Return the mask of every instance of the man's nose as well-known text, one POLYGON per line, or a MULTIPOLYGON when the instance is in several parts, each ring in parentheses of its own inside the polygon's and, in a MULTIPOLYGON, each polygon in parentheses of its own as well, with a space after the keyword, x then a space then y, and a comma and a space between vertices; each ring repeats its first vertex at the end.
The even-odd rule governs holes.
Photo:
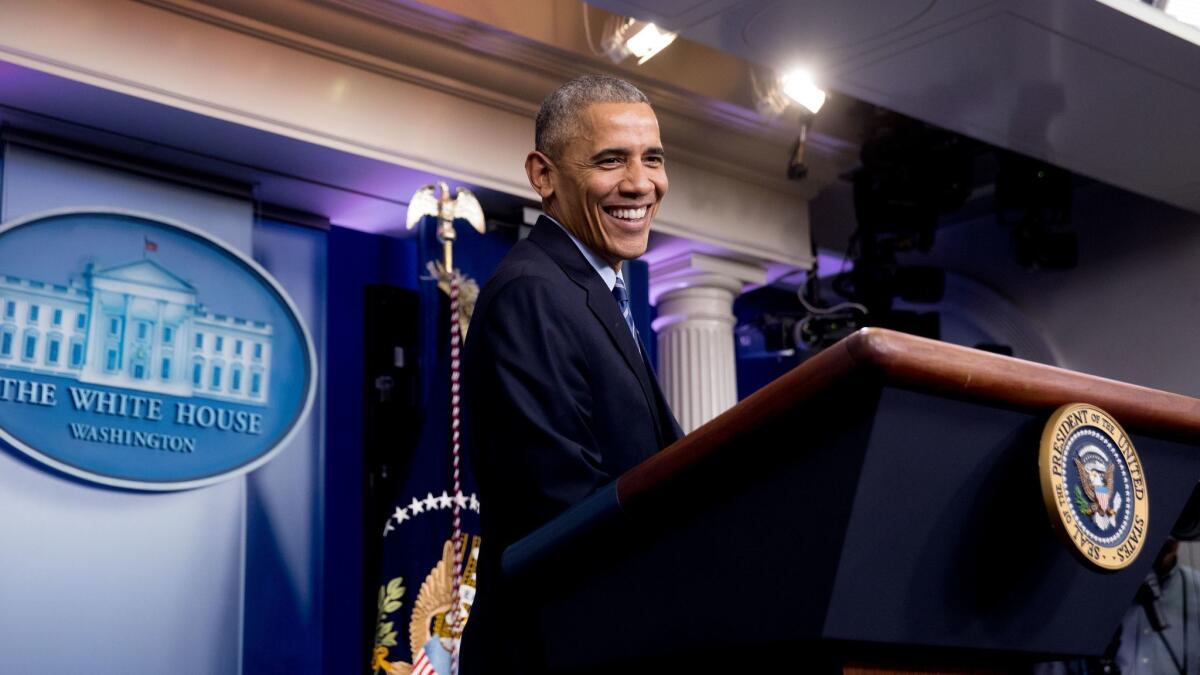
POLYGON ((639 162, 630 162, 627 166, 624 177, 619 187, 621 193, 629 195, 644 195, 654 191, 654 185, 650 178, 650 173, 648 169, 639 162))

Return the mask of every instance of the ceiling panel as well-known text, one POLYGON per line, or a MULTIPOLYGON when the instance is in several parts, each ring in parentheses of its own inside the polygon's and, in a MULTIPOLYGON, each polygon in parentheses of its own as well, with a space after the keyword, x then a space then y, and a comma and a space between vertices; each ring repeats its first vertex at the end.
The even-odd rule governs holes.
POLYGON ((990 141, 1008 139, 1026 149, 1047 152, 1083 140, 1095 122, 1084 125, 1063 123, 1087 111, 1118 105, 1121 97, 1111 90, 1090 86, 1088 72, 1099 67, 1115 78, 1131 77, 1130 66, 1084 46, 1048 35, 1044 29, 1010 13, 994 15, 891 54, 841 76, 842 83, 849 88, 867 90, 890 107, 919 114, 934 123, 945 125, 966 124, 990 141), (1083 81, 1063 75, 1077 71, 1083 73, 1083 81))
MULTIPOLYGON (((684 36, 779 70, 802 60, 815 65, 831 90, 899 111, 994 144, 1038 157, 1088 176, 1197 212, 1200 207, 1200 86, 1200 30, 1179 23, 1134 0, 896 0, 887 3, 861 0, 748 1, 729 5, 715 14, 709 2, 676 0, 666 3, 678 17, 708 17, 686 25, 684 36)), ((597 0, 609 10, 633 15, 662 6, 652 0, 597 0)))
POLYGON ((891 34, 918 19, 936 5, 936 0, 892 0, 883 4, 872 0, 843 0, 837 3, 827 3, 820 0, 780 0, 765 5, 756 12, 745 17, 741 32, 743 41, 748 48, 784 60, 808 60, 818 55, 828 55, 832 52, 855 47, 891 34))
POLYGON ((1177 188, 1182 177, 1200 175, 1200 155, 1190 141, 1200 138, 1200 92, 1084 42, 1073 39, 1012 12, 1003 12, 905 49, 841 76, 846 89, 871 92, 876 101, 895 109, 1020 152, 1037 156, 1072 170, 1191 208, 1200 207, 1195 197, 1180 203, 1177 188))

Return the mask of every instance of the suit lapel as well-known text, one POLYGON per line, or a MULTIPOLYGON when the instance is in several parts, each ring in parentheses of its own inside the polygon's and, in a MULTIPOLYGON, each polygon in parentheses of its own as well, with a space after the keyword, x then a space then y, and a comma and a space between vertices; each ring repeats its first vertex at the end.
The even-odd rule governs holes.
POLYGON ((649 369, 644 365, 642 354, 621 313, 612 294, 596 271, 585 258, 568 236, 557 224, 545 217, 541 217, 527 238, 544 249, 574 282, 586 290, 589 309, 608 335, 637 379, 644 396, 646 404, 654 419, 660 447, 663 445, 662 428, 656 397, 650 381, 649 369))

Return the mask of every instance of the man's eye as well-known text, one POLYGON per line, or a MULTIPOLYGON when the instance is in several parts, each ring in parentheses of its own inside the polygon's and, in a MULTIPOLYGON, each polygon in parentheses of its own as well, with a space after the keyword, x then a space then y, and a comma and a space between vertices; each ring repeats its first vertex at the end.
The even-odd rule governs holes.
POLYGON ((661 166, 664 162, 664 157, 660 156, 650 156, 646 157, 644 161, 649 165, 654 166, 661 166))
POLYGON ((599 164, 603 166, 618 166, 621 162, 620 158, 616 157, 607 157, 599 160, 599 164))

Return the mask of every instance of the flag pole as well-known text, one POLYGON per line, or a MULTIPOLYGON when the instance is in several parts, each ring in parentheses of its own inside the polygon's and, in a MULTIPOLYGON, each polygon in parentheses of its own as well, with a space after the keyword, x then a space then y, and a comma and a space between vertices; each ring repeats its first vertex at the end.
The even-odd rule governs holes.
POLYGON ((439 182, 441 193, 438 208, 438 228, 437 237, 443 248, 443 264, 446 271, 452 278, 456 276, 453 263, 453 246, 456 239, 456 232, 453 225, 454 215, 454 202, 450 196, 450 190, 446 182, 439 182))
POLYGON ((454 203, 450 197, 450 189, 444 181, 438 184, 441 190, 438 208, 438 240, 442 243, 444 269, 449 278, 450 314, 450 365, 452 478, 454 497, 452 516, 452 536, 454 560, 452 582, 451 607, 447 614, 451 635, 451 675, 458 675, 462 631, 461 606, 462 569, 464 552, 461 506, 462 499, 460 423, 461 413, 460 394, 461 360, 460 350, 462 341, 460 321, 460 288, 461 274, 454 268, 453 247, 457 237, 454 227, 454 203))

